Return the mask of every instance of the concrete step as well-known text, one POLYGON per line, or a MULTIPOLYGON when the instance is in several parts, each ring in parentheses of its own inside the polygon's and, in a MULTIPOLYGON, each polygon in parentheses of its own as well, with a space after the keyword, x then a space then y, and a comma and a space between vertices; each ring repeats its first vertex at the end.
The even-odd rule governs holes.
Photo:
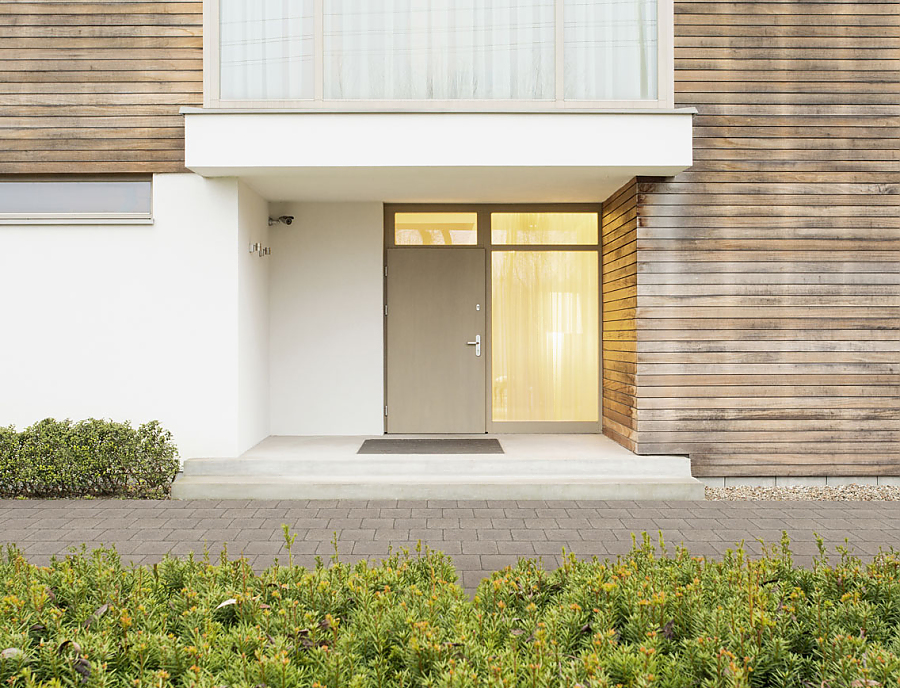
POLYGON ((455 477, 462 475, 471 479, 495 476, 542 477, 553 482, 560 474, 588 478, 617 478, 630 475, 637 477, 690 477, 690 463, 687 457, 633 457, 633 461, 627 462, 589 457, 567 458, 527 457, 503 455, 354 455, 349 457, 315 456, 269 458, 196 458, 185 460, 183 468, 185 476, 251 476, 259 478, 281 476, 300 476, 306 478, 361 478, 399 476, 414 479, 430 479, 438 476, 455 477))
POLYGON ((704 485, 691 476, 663 477, 618 475, 605 477, 558 473, 554 476, 486 475, 474 479, 468 475, 401 476, 396 474, 328 477, 295 475, 262 476, 236 475, 191 475, 183 473, 175 480, 172 497, 177 499, 497 499, 545 500, 551 499, 608 500, 696 500, 704 498, 704 485))

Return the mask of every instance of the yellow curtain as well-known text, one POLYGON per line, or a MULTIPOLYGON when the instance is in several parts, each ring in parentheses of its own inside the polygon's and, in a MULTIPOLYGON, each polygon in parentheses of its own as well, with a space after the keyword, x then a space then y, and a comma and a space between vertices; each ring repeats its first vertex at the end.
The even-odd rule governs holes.
POLYGON ((416 212, 394 214, 395 222, 395 245, 477 245, 477 212, 416 212))
POLYGON ((599 276, 598 255, 596 251, 496 251, 492 252, 492 418, 496 421, 595 421, 599 420, 599 276))
POLYGON ((494 245, 522 245, 549 244, 572 245, 596 245, 598 241, 598 232, 599 218, 597 213, 528 213, 519 212, 515 213, 491 213, 491 240, 494 245))

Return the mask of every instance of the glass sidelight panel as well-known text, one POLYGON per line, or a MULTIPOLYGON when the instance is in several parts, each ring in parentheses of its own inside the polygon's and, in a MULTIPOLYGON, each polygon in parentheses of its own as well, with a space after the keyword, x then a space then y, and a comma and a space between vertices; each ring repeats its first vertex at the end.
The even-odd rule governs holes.
POLYGON ((494 245, 554 245, 558 244, 569 245, 589 245, 598 243, 598 213, 537 213, 521 212, 519 213, 491 213, 491 240, 494 245))
POLYGON ((477 245, 477 213, 471 212, 402 212, 394 214, 394 242, 396 246, 411 245, 477 245))
POLYGON ((492 420, 500 421, 599 421, 599 277, 598 254, 594 251, 495 251, 492 256, 492 420))

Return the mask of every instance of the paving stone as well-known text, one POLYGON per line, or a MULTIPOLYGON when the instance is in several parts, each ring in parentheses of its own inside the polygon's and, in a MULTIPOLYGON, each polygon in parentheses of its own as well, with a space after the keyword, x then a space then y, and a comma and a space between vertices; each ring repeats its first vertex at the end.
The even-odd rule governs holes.
POLYGON ((353 554, 378 555, 385 557, 389 555, 390 543, 386 541, 359 541, 354 543, 352 550, 353 554))
POLYGON ((36 554, 62 554, 68 551, 69 547, 68 543, 56 542, 30 542, 20 546, 27 555, 36 554))
POLYGON ((480 518, 490 519, 494 518, 502 518, 506 517, 505 510, 501 508, 486 508, 473 508, 473 518, 480 518))
POLYGON ((546 531, 534 529, 511 529, 510 532, 513 540, 518 541, 542 541, 547 540, 547 536, 546 531))
POLYGON ((476 531, 478 540, 504 540, 508 541, 512 540, 512 535, 509 530, 495 529, 480 529, 476 531))
POLYGON ((133 553, 146 555, 153 554, 165 554, 169 552, 174 545, 174 542, 162 541, 143 540, 137 543, 134 548, 133 553))
POLYGON ((515 566, 518 561, 519 556, 506 554, 508 555, 481 555, 481 562, 484 569, 490 571, 498 571, 508 566, 515 566))
POLYGON ((499 554, 499 549, 496 541, 488 541, 484 540, 480 541, 468 541, 461 543, 462 554, 499 554))
POLYGON ((482 570, 481 559, 480 555, 469 555, 463 554, 461 555, 455 555, 451 556, 451 560, 458 571, 482 570))
POLYGON ((362 528, 345 528, 342 530, 338 530, 338 540, 375 540, 375 528, 370 528, 366 529, 362 528))
POLYGON ((402 540, 409 540, 410 531, 405 529, 389 528, 379 528, 375 530, 374 540, 379 541, 402 540))
POLYGON ((513 554, 522 557, 532 557, 535 555, 534 542, 528 541, 514 541, 508 542, 504 541, 500 541, 496 543, 498 547, 498 553, 502 555, 513 554))
MULTIPOLYGON (((565 519, 554 519, 552 524, 543 526, 547 530, 563 530, 576 531, 582 529, 589 529, 594 527, 589 518, 574 518, 570 517, 565 519)), ((526 519, 525 527, 537 527, 536 523, 526 519)))
POLYGON ((441 537, 444 541, 451 541, 455 542, 475 540, 477 539, 477 533, 476 529, 443 529, 441 537))
POLYGON ((349 540, 347 541, 340 541, 335 544, 330 542, 319 542, 314 553, 329 557, 335 554, 341 555, 350 554, 355 543, 349 540))
POLYGON ((488 577, 488 573, 483 570, 476 570, 472 571, 462 571, 461 582, 464 589, 472 593, 484 579, 488 577))
POLYGON ((449 541, 443 540, 441 541, 432 541, 427 543, 430 549, 437 550, 449 555, 460 554, 462 553, 462 541, 449 541))
POLYGON ((259 541, 255 542, 251 542, 244 548, 244 552, 249 555, 287 553, 282 542, 272 541, 259 541))
POLYGON ((534 508, 511 507, 502 509, 504 518, 516 518, 529 519, 546 518, 537 515, 537 510, 534 508))
MULTIPOLYGON (((553 555, 560 554, 564 548, 568 550, 571 548, 571 543, 568 541, 546 540, 548 541, 538 541, 530 543, 535 553, 539 555, 553 555)), ((579 542, 578 545, 587 545, 590 543, 579 542)))
POLYGON ((442 509, 442 516, 445 518, 454 518, 458 519, 465 518, 474 518, 473 508, 463 508, 457 507, 455 508, 446 508, 442 509))
MULTIPOLYGON (((397 518, 423 518, 427 519, 443 517, 443 509, 437 508, 420 507, 407 509, 405 514, 397 514, 397 518)), ((387 516, 390 512, 386 513, 382 509, 381 516, 387 516)))
POLYGON ((260 519, 249 517, 236 517, 231 522, 229 526, 241 528, 254 528, 259 529, 266 525, 266 519, 260 519))

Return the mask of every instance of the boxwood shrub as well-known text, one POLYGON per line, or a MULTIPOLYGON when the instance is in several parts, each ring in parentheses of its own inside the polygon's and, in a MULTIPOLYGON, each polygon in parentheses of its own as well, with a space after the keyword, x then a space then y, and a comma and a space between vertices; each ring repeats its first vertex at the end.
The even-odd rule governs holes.
POLYGON ((41 568, 29 565, 14 547, 0 564, 0 681, 9 686, 227 686, 287 688, 482 687, 701 687, 857 688, 898 685, 900 678, 900 561, 891 551, 865 566, 845 553, 832 567, 821 558, 809 569, 794 567, 786 542, 753 561, 739 548, 717 562, 693 557, 683 550, 662 556, 648 541, 615 562, 583 562, 567 556, 561 568, 550 573, 528 559, 490 576, 471 600, 457 585, 452 561, 437 552, 396 553, 379 565, 332 563, 309 570, 294 566, 274 566, 257 576, 243 560, 167 559, 151 567, 125 568, 113 551, 79 552, 41 568))
POLYGON ((44 419, 20 432, 11 427, 0 428, 0 497, 63 497, 108 496, 155 498, 167 496, 179 466, 176 449, 171 434, 154 421, 135 428, 128 423, 92 419, 79 421, 44 419))

